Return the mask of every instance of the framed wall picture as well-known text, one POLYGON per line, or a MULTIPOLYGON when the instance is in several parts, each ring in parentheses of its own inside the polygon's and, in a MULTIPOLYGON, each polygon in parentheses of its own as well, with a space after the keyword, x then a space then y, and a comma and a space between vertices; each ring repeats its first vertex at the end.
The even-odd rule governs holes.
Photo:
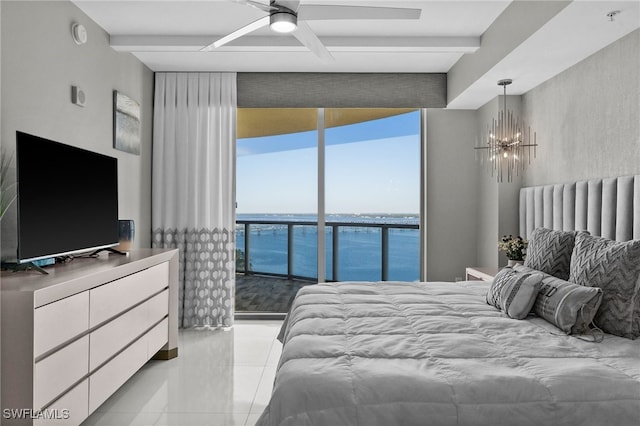
POLYGON ((140 147, 141 143, 140 132, 140 104, 134 100, 120 92, 114 90, 113 94, 114 104, 114 133, 114 148, 123 151, 131 153, 136 155, 140 155, 140 147))

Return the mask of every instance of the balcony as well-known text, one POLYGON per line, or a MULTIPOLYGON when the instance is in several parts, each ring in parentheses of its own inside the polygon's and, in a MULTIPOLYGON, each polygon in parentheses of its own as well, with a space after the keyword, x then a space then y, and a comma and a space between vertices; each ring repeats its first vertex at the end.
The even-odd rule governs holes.
MULTIPOLYGON (((237 256, 236 267, 239 274, 236 298, 236 311, 282 312, 283 299, 287 299, 287 308, 298 289, 303 286, 317 282, 317 222, 300 220, 236 220, 237 256), (276 292, 281 296, 275 297, 276 292)), ((370 218, 367 222, 327 221, 325 225, 326 243, 326 281, 351 281, 355 280, 378 281, 396 280, 401 281, 414 281, 419 279, 419 225, 415 223, 401 223, 403 218, 396 218, 391 223, 383 218, 377 223, 370 218)), ((414 216, 411 221, 417 222, 414 216)))

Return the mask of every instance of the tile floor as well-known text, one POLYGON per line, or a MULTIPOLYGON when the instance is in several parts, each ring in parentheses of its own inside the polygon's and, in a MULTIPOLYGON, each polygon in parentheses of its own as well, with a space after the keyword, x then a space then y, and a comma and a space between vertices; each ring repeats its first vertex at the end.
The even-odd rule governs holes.
POLYGON ((169 425, 246 426, 254 425, 268 402, 271 394, 276 368, 281 352, 281 344, 276 338, 282 322, 274 320, 237 320, 231 330, 179 330, 179 357, 168 361, 150 361, 84 422, 82 426, 89 425, 131 426, 169 425))

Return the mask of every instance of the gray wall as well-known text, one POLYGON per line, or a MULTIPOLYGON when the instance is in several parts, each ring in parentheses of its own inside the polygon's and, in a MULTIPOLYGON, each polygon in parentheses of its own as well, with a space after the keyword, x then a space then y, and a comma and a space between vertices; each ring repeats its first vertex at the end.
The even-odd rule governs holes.
POLYGON ((472 148, 477 130, 476 112, 468 110, 452 110, 428 109, 427 114, 427 243, 427 281, 451 281, 458 277, 464 277, 464 267, 476 265, 477 222, 476 185, 478 164, 475 160, 472 148))
POLYGON ((558 183, 601 177, 640 174, 640 29, 635 31, 523 95, 524 118, 537 133, 539 146, 537 158, 525 175, 524 186, 558 183))
MULTIPOLYGON (((116 52, 110 48, 108 34, 69 1, 20 2, 3 0, 1 50, 2 57, 1 142, 10 151, 15 151, 15 131, 23 131, 118 158, 119 174, 119 216, 123 219, 134 219, 136 224, 135 247, 150 247, 151 152, 153 85, 153 73, 131 54, 116 52), (142 125, 142 148, 139 156, 112 149, 112 90, 119 90, 141 103, 142 125), (82 23, 88 30, 88 42, 80 47, 72 40, 70 29, 73 22, 82 23), (85 91, 87 99, 86 107, 82 108, 70 103, 71 85, 77 85, 85 91)), ((2 252, 4 257, 15 256, 15 204, 2 221, 2 252)), ((47 189, 60 192, 62 182, 47 189)))
MULTIPOLYGON (((640 174, 640 53, 640 29, 632 33, 521 96, 508 96, 508 107, 516 112, 520 111, 527 125, 536 132, 539 145, 536 157, 527 168, 522 178, 511 183, 496 184, 485 169, 479 171, 477 177, 477 265, 488 266, 504 265, 507 259, 497 251, 496 242, 503 234, 518 234, 518 195, 519 187, 567 182, 592 178, 640 174)), ((486 126, 499 111, 503 96, 499 96, 477 110, 478 132, 486 132, 486 126)))
MULTIPOLYGON (((499 233, 498 228, 499 219, 498 208, 499 199, 496 178, 491 176, 489 166, 484 161, 478 169, 476 176, 477 194, 477 208, 478 225, 476 230, 477 236, 477 256, 478 266, 497 266, 498 262, 498 254, 496 242, 496 237, 499 233)), ((482 135, 487 131, 487 127, 496 116, 498 109, 498 96, 477 110, 477 118, 478 122, 476 138, 479 139, 478 135, 482 135)), ((485 155, 484 151, 480 151, 477 156, 485 155)), ((476 144, 480 145, 479 140, 476 144)))

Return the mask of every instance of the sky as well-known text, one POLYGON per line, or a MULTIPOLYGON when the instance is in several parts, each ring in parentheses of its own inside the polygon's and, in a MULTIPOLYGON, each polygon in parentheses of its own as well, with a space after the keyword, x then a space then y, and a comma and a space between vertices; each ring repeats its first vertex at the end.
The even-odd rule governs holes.
MULTIPOLYGON (((420 117, 417 111, 391 117, 350 125, 327 129, 325 137, 326 212, 330 214, 377 213, 400 213, 419 214, 420 132, 420 117)), ((284 135, 237 140, 237 212, 250 214, 263 213, 276 214, 317 213, 317 131, 284 135)))

